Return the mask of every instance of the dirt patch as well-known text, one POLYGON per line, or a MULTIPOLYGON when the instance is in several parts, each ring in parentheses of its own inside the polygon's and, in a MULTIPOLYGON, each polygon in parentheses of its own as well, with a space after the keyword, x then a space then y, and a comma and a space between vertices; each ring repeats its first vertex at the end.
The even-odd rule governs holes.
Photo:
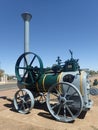
POLYGON ((13 90, 4 91, 0 91, 0 129, 5 130, 37 130, 35 129, 44 130, 87 130, 98 130, 98 96, 93 96, 91 97, 94 102, 93 106, 92 107, 87 113, 84 119, 77 118, 74 123, 65 123, 59 122, 53 119, 47 110, 47 108, 42 108, 46 106, 40 105, 42 106, 35 106, 29 114, 24 115, 16 112, 13 106, 13 99, 14 95, 17 90, 15 89, 11 89, 13 90))

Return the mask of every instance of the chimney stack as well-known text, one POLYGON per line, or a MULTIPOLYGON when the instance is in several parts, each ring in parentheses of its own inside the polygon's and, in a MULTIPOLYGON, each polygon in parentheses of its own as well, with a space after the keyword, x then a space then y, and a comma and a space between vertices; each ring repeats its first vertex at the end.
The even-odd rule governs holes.
POLYGON ((21 15, 24 21, 24 52, 29 52, 29 23, 32 17, 33 16, 29 13, 24 13, 21 15))

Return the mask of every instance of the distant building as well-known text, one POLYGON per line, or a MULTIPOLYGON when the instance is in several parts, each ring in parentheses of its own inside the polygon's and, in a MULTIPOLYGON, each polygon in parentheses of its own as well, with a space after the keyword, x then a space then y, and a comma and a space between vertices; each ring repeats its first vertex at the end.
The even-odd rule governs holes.
POLYGON ((7 81, 7 77, 8 77, 6 73, 5 75, 5 71, 2 69, 0 69, 0 83, 6 83, 7 81))

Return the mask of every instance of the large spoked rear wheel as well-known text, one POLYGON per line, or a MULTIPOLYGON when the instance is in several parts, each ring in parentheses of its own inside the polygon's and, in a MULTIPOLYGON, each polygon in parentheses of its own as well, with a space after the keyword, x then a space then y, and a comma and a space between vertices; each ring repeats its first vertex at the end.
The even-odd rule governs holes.
POLYGON ((32 94, 29 90, 25 89, 21 89, 17 91, 14 97, 14 104, 15 108, 19 113, 26 114, 30 112, 30 111, 34 106, 34 98, 32 94))
POLYGON ((83 100, 80 92, 79 91, 74 85, 67 82, 63 82, 55 84, 54 85, 50 87, 48 92, 47 94, 47 98, 46 100, 48 109, 50 113, 56 120, 64 122, 70 122, 75 120, 75 118, 77 118, 80 114, 82 110, 83 106, 83 100))

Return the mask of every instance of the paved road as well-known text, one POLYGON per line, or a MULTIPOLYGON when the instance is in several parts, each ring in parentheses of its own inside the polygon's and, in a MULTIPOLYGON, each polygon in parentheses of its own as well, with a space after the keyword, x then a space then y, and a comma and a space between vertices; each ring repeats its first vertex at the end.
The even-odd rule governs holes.
POLYGON ((8 90, 17 88, 17 84, 15 83, 13 84, 9 83, 11 84, 6 84, 0 85, 0 91, 8 90))

